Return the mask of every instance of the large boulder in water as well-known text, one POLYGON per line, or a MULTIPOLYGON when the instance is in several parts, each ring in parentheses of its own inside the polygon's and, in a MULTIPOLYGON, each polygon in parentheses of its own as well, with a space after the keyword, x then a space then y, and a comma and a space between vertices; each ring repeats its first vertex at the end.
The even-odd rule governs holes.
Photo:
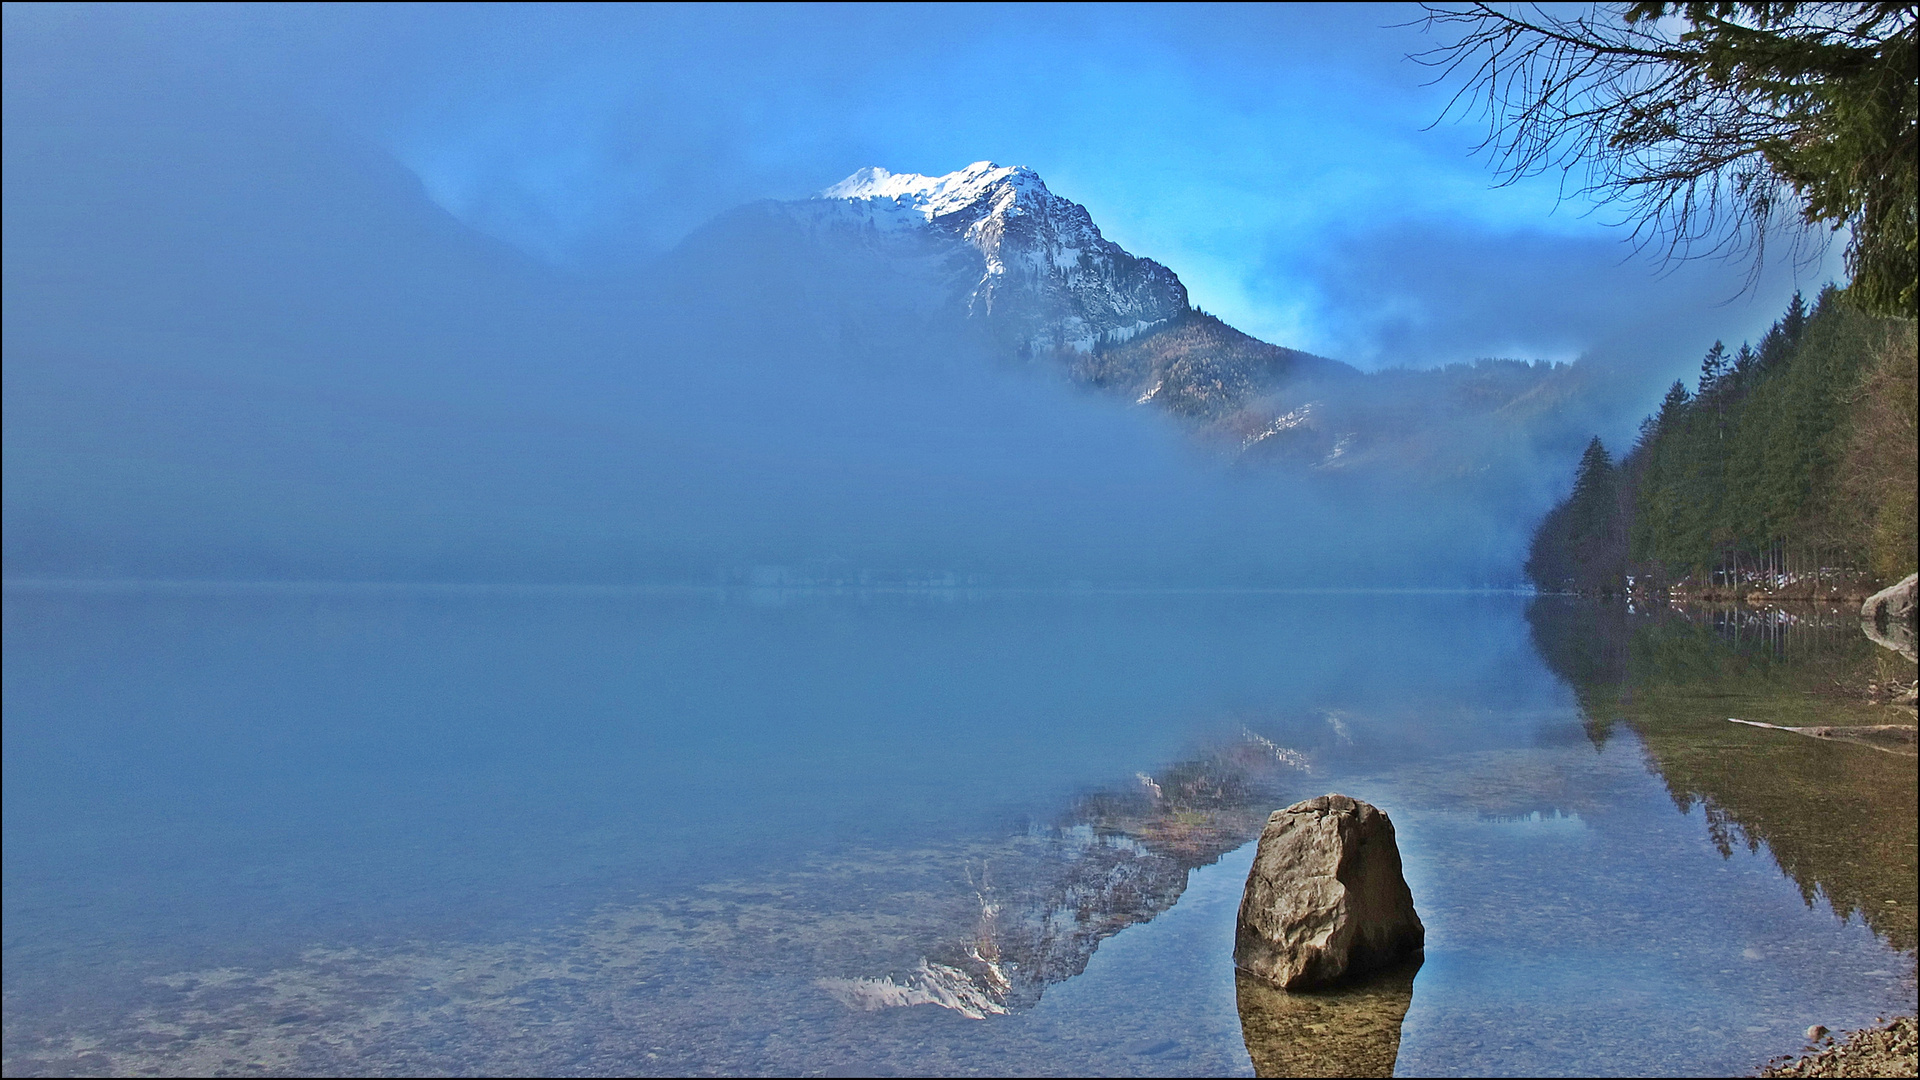
POLYGON ((1236 967, 1288 990, 1327 986, 1350 976, 1394 966, 1424 948, 1424 927, 1416 913, 1403 873, 1393 826, 1386 814, 1372 805, 1343 795, 1331 794, 1273 812, 1262 834, 1239 912, 1234 956, 1236 967))
POLYGON ((1910 661, 1916 660, 1916 593, 1920 591, 1920 574, 1910 574, 1905 579, 1877 593, 1864 602, 1862 610, 1862 628, 1866 635, 1877 644, 1899 653, 1910 661))

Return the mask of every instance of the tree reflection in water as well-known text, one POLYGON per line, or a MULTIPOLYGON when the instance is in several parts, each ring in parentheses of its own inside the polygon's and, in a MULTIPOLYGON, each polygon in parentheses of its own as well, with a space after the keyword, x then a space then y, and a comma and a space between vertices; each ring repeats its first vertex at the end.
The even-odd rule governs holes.
POLYGON ((1855 611, 1815 604, 1760 610, 1727 607, 1636 612, 1624 605, 1542 597, 1527 614, 1539 653, 1575 688, 1589 737, 1601 745, 1617 723, 1636 732, 1673 800, 1683 812, 1699 805, 1723 854, 1765 846, 1811 907, 1821 897, 1843 918, 1859 918, 1896 949, 1914 954, 1920 861, 1916 856, 1916 759, 1909 755, 1730 723, 1730 717, 1784 727, 1913 725, 1913 709, 1875 702, 1859 691, 1871 684, 1913 678, 1913 663, 1876 646, 1860 631, 1855 611))

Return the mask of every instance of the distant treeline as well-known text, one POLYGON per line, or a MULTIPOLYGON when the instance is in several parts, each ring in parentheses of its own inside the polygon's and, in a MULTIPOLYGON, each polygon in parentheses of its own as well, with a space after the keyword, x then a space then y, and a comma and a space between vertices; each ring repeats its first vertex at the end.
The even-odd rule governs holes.
POLYGON ((1617 464, 1597 437, 1591 441, 1578 467, 1573 492, 1540 522, 1532 541, 1526 572, 1542 590, 1619 593, 1632 582, 1657 588, 1680 583, 1701 592, 1825 590, 1849 581, 1892 580, 1916 566, 1916 323, 1867 315, 1845 304, 1830 285, 1809 312, 1799 294, 1756 347, 1744 345, 1731 355, 1718 341, 1707 354, 1694 393, 1677 380, 1630 450, 1617 464))

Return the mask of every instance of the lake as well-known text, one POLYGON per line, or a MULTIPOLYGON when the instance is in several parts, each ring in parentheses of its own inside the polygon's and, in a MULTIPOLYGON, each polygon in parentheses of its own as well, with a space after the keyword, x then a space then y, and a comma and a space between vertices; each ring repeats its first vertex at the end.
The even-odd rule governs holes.
POLYGON ((1838 690, 1890 665, 1842 610, 1659 612, 1519 594, 547 588, 12 582, 4 593, 4 1071, 9 1075, 92 1073, 1254 1074, 1231 958, 1234 915, 1260 825, 1272 808, 1338 790, 1390 813, 1429 944, 1398 1023, 1397 1072, 1407 1075, 1741 1074, 1801 1047, 1809 1024, 1844 1030, 1915 1008, 1916 758, 1906 751, 1727 724, 1894 723, 1903 714, 1838 690))

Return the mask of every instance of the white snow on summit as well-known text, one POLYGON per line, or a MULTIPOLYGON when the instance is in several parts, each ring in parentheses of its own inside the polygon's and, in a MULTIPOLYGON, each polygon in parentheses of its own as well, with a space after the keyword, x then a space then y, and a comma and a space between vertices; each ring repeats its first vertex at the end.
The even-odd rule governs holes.
POLYGON ((819 198, 857 201, 890 200, 902 207, 919 212, 926 221, 973 205, 1002 185, 996 211, 1008 208, 1023 194, 1035 195, 1050 194, 1037 174, 1025 166, 1004 167, 982 160, 955 172, 936 177, 919 174, 896 174, 880 167, 865 168, 819 193, 819 198))
POLYGON ((946 175, 897 174, 880 167, 864 168, 806 201, 784 204, 796 220, 884 245, 954 245, 949 250, 971 249, 972 269, 958 285, 968 312, 991 320, 1028 355, 1091 351, 1102 343, 1121 343, 1186 313, 1187 292, 1170 270, 1151 260, 1136 258, 1105 238, 1082 206, 1050 191, 1034 170, 980 161, 946 175))

